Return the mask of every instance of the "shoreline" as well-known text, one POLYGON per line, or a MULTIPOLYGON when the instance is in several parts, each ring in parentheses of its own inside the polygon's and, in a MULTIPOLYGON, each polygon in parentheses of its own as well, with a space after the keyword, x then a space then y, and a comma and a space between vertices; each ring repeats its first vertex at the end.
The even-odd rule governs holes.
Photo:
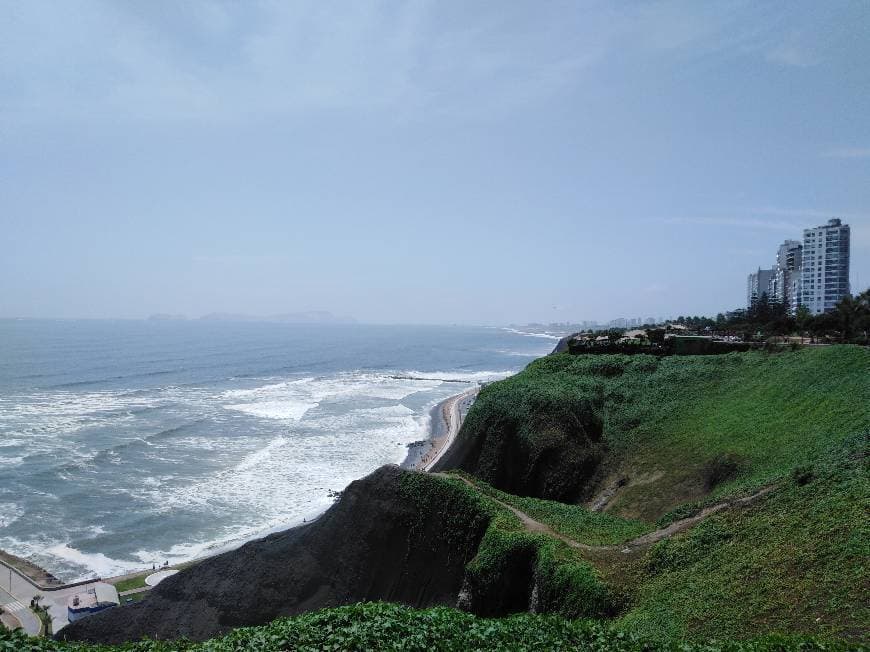
MULTIPOLYGON (((404 469, 429 472, 448 450, 453 442, 470 407, 482 387, 476 386, 444 399, 430 409, 430 424, 427 438, 410 445, 404 461, 399 466, 404 469)), ((0 550, 0 561, 39 590, 52 592, 101 581, 113 584, 124 580, 147 575, 161 570, 187 566, 234 549, 250 541, 270 534, 313 522, 326 510, 308 514, 302 521, 278 526, 240 543, 235 542, 221 546, 209 553, 187 561, 167 566, 160 566, 150 569, 146 567, 118 575, 64 582, 36 564, 6 551, 0 550)))
POLYGON ((482 387, 478 385, 458 394, 451 396, 435 405, 430 411, 431 419, 428 438, 410 445, 407 456, 400 466, 404 469, 429 472, 432 468, 443 456, 451 446, 471 405, 482 387))

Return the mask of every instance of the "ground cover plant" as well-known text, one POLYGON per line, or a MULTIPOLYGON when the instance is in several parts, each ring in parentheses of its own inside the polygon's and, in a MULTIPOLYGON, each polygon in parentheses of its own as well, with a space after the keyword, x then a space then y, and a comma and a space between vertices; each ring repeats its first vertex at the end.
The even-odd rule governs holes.
POLYGON ((467 593, 468 599, 465 608, 481 615, 491 615, 527 611, 530 605, 532 586, 536 587, 536 610, 557 613, 567 617, 588 617, 612 615, 618 611, 618 599, 602 581, 596 569, 576 551, 563 542, 542 534, 527 531, 516 516, 459 479, 422 474, 408 474, 402 478, 403 493, 417 501, 420 526, 435 509, 452 513, 454 519, 466 511, 490 520, 474 557, 466 566, 467 593))
POLYGON ((682 652, 811 652, 820 651, 834 652, 856 649, 845 644, 806 638, 773 635, 750 641, 709 641, 697 644, 649 642, 602 622, 526 614, 499 619, 478 618, 455 609, 441 608, 418 610, 387 603, 363 603, 314 612, 291 618, 276 620, 265 626, 238 629, 226 636, 199 643, 142 641, 113 646, 60 642, 47 639, 36 639, 0 630, 0 652, 235 652, 240 651, 273 652, 287 651, 312 652, 326 650, 375 650, 464 652, 478 650, 511 650, 517 652, 547 650, 586 650, 590 652, 650 652, 654 650, 670 650, 682 652))
POLYGON ((505 428, 505 411, 518 421, 547 422, 540 411, 554 395, 594 406, 608 452, 602 465, 590 479, 589 499, 608 487, 615 489, 603 515, 585 507, 507 493, 473 478, 479 491, 521 510, 561 534, 590 545, 619 544, 681 518, 699 514, 704 506, 731 505, 693 525, 689 530, 628 554, 585 554, 623 609, 618 620, 626 629, 660 641, 710 637, 743 638, 769 631, 812 632, 861 642, 870 630, 870 619, 862 599, 870 588, 865 560, 870 556, 867 505, 870 501, 866 460, 870 422, 870 349, 835 345, 772 354, 763 352, 657 359, 646 356, 572 356, 564 353, 535 361, 522 374, 485 388, 466 423, 465 437, 536 437, 533 429, 518 431, 505 428), (745 505, 737 497, 761 496, 745 505))
POLYGON ((654 529, 654 525, 633 519, 625 519, 603 512, 593 511, 581 505, 575 505, 524 496, 518 496, 501 491, 482 481, 469 477, 485 496, 491 496, 526 513, 531 517, 549 526, 556 532, 584 544, 596 546, 616 545, 629 541, 654 529))
POLYGON ((638 579, 632 590, 631 603, 619 623, 632 632, 661 640, 746 637, 770 631, 819 634, 862 642, 870 629, 870 612, 865 601, 870 585, 867 561, 870 557, 870 522, 866 510, 870 500, 870 478, 867 467, 869 431, 850 439, 810 468, 782 477, 776 489, 749 507, 725 510, 707 518, 688 531, 655 544, 639 562, 638 579))
MULTIPOLYGON (((459 436, 464 441, 487 440, 475 469, 466 469, 503 490, 519 493, 499 484, 497 475, 489 472, 501 448, 499 442, 514 439, 532 442, 552 436, 547 428, 517 427, 513 424, 543 424, 565 418, 566 404, 594 412, 588 420, 601 423, 603 445, 607 448, 600 464, 589 472, 582 498, 588 499, 597 488, 624 478, 625 482, 606 509, 617 516, 653 522, 679 506, 710 496, 723 496, 760 486, 800 465, 809 464, 836 443, 866 427, 870 419, 870 349, 853 346, 829 346, 777 353, 753 352, 713 356, 664 357, 640 356, 553 355, 533 362, 522 373, 483 389, 459 436)), ((562 447, 587 445, 564 438, 562 447)), ((557 476, 562 470, 555 464, 550 471, 557 476)))

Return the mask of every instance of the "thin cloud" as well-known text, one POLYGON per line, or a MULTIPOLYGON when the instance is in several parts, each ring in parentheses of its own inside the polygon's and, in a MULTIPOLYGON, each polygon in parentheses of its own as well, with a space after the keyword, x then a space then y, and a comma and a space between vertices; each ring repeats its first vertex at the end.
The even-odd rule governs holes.
POLYGON ((767 53, 767 60, 773 63, 800 68, 806 68, 818 64, 820 60, 807 51, 794 45, 782 45, 773 49, 767 53))
POLYGON ((724 226, 742 228, 762 229, 780 231, 793 231, 802 228, 795 223, 779 220, 768 220, 757 218, 732 218, 672 217, 655 220, 657 223, 676 225, 719 226, 724 226))
POLYGON ((243 266, 256 265, 281 262, 286 259, 279 256, 265 254, 261 255, 253 255, 219 254, 217 255, 194 255, 192 259, 194 263, 214 265, 243 266))
POLYGON ((870 158, 870 147, 866 148, 853 148, 836 148, 828 150, 822 153, 822 157, 829 158, 852 159, 866 159, 870 158))
POLYGON ((848 221, 865 221, 870 220, 870 213, 838 210, 836 209, 815 209, 779 207, 763 207, 746 211, 754 215, 766 215, 783 218, 793 218, 795 221, 800 219, 803 229, 807 227, 806 221, 811 220, 826 221, 833 218, 839 218, 848 221))
POLYGON ((13 19, 0 27, 0 78, 10 79, 15 90, 0 103, 0 116, 24 122, 58 118, 58 107, 63 107, 63 119, 88 119, 96 116, 153 121, 204 119, 222 121, 311 112, 380 110, 414 116, 429 111, 450 114, 490 115, 548 97, 575 83, 578 75, 612 49, 611 32, 570 39, 571 27, 551 16, 502 12, 495 16, 471 12, 466 21, 448 22, 440 6, 415 1, 391 6, 359 3, 336 10, 321 3, 258 3, 212 6, 199 3, 130 9, 118 4, 61 6, 36 2, 19 6, 13 19), (536 25, 528 26, 529 15, 534 16, 536 25))
MULTIPOLYGON (((352 3, 339 8, 322 2, 157 3, 33 2, 18 4, 0 24, 0 76, 13 91, 0 101, 0 118, 18 121, 97 119, 159 121, 200 120, 228 121, 327 111, 383 111, 400 120, 429 113, 476 118, 512 111, 581 87, 592 72, 625 57, 682 57, 693 62, 702 52, 724 57, 734 49, 749 48, 754 55, 770 48, 769 36, 746 29, 753 17, 734 10, 687 3, 614 9, 604 5, 568 11, 519 3, 493 12, 443 3, 411 2, 394 4, 352 3)), ((810 61, 791 39, 769 55, 795 66, 810 61)))

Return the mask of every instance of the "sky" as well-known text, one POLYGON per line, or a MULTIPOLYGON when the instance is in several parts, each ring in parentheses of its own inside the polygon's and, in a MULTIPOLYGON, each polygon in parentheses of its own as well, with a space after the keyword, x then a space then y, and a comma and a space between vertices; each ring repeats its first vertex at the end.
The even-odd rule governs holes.
POLYGON ((0 317, 141 318, 153 313, 279 313, 323 309, 369 322, 495 324, 716 313, 744 304, 747 273, 773 264, 778 244, 836 216, 852 226, 852 291, 870 285, 870 3, 866 2, 419 2, 177 2, 0 0, 0 317))

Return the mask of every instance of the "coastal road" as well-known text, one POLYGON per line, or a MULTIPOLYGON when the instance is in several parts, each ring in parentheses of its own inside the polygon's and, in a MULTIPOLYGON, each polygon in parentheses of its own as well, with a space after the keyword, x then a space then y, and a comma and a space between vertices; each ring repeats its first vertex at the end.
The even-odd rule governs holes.
POLYGON ((39 596, 43 605, 48 607, 52 622, 52 631, 56 632, 68 624, 67 600, 69 596, 85 591, 97 581, 71 587, 50 591, 43 590, 37 587, 28 579, 18 571, 0 561, 0 604, 18 617, 24 629, 30 634, 38 634, 40 627, 39 618, 27 607, 34 596, 39 596), (19 605, 23 610, 14 611, 12 607, 5 607, 6 602, 19 605), (35 632, 31 630, 35 622, 35 632))
POLYGON ((446 425, 447 432, 439 448, 432 458, 427 460, 419 469, 429 472, 451 445, 460 429, 463 419, 475 397, 480 390, 480 387, 475 387, 453 397, 444 402, 442 409, 442 417, 446 425))
MULTIPOLYGON (((40 621, 36 614, 9 593, 6 589, 0 588, 0 606, 5 611, 13 615, 21 624, 23 630, 28 634, 34 636, 39 634, 41 627, 40 621)), ((3 568, 4 573, 8 582, 8 569, 3 568)), ((29 598, 26 603, 29 604, 29 598)))

